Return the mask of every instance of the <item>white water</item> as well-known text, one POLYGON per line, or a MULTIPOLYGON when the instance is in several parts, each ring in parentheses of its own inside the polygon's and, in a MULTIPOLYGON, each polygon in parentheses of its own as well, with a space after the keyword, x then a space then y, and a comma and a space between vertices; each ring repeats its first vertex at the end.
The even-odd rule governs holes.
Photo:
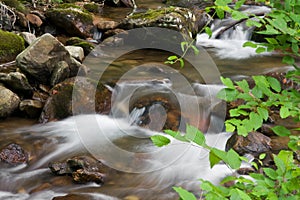
MULTIPOLYGON (((213 33, 211 39, 206 33, 198 34, 197 37, 197 45, 202 46, 208 48, 213 48, 213 52, 221 59, 243 59, 255 56, 270 55, 270 53, 264 53, 258 54, 255 52, 255 48, 247 47, 243 47, 244 43, 250 40, 252 33, 254 29, 253 27, 247 27, 245 22, 240 23, 227 30, 219 35, 220 32, 235 22, 232 18, 227 18, 222 20, 215 20, 211 26, 213 33)), ((248 13, 252 13, 256 14, 259 13, 266 13, 270 11, 270 8, 262 6, 245 6, 243 12, 248 13)))

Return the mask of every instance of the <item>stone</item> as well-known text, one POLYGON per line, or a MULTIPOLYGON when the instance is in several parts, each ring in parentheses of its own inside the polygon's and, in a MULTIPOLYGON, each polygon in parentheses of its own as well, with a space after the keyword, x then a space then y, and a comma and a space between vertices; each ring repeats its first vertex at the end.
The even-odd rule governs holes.
POLYGON ((95 89, 96 86, 90 82, 87 78, 83 77, 78 77, 74 78, 70 78, 56 85, 52 88, 50 92, 50 96, 47 100, 44 107, 39 120, 40 122, 44 122, 53 121, 65 118, 72 115, 85 114, 98 112, 96 113, 108 114, 110 110, 110 104, 111 92, 105 87, 101 84, 98 84, 98 90, 95 89), (73 95, 73 87, 76 79, 76 95, 73 95), (77 113, 73 113, 72 106, 75 106, 77 113), (96 94, 93 93, 95 90, 96 94))
POLYGON ((17 109, 20 102, 20 100, 18 96, 10 90, 6 88, 1 85, 0 86, 0 118, 5 118, 9 116, 17 109))
POLYGON ((91 31, 94 26, 93 23, 93 19, 91 14, 87 12, 85 12, 81 9, 77 7, 70 7, 68 8, 56 8, 50 9, 46 11, 45 15, 49 21, 57 27, 62 29, 67 32, 70 36, 76 36, 84 38, 87 38, 92 36, 91 31))
POLYGON ((166 0, 165 3, 169 6, 175 6, 189 8, 197 7, 199 8, 203 8, 203 9, 209 6, 211 6, 213 5, 213 1, 211 0, 204 1, 202 0, 187 0, 189 1, 183 0, 166 0))
POLYGON ((60 61, 56 63, 53 71, 52 74, 50 81, 50 85, 53 86, 63 81, 69 77, 70 71, 68 63, 65 61, 60 61))
POLYGON ((33 42, 36 38, 37 37, 33 34, 28 32, 23 32, 21 33, 20 34, 20 35, 25 41, 28 45, 32 44, 33 42))
POLYGON ((77 60, 77 61, 82 62, 84 58, 84 51, 82 47, 76 46, 65 46, 66 50, 70 53, 71 56, 77 60))
POLYGON ((11 32, 2 31, 0 28, 0 64, 3 63, 7 62, 12 61, 16 58, 17 55, 25 49, 24 42, 23 38, 18 35, 15 34, 11 32))
POLYGON ((94 182, 98 184, 103 184, 105 175, 101 172, 103 167, 104 167, 102 163, 99 161, 91 157, 87 156, 81 156, 77 157, 74 157, 62 162, 57 162, 49 163, 49 167, 52 172, 56 175, 65 175, 72 176, 74 182, 79 183, 83 183, 94 182))
POLYGON ((103 31, 109 30, 117 28, 117 27, 119 23, 114 21, 102 20, 96 25, 98 29, 98 30, 103 31))
POLYGON ((38 118, 40 115, 44 105, 41 101, 37 100, 26 99, 26 100, 21 101, 20 105, 19 106, 20 111, 22 111, 25 115, 26 117, 33 118, 38 118))
POLYGON ((84 200, 82 199, 87 200, 94 200, 95 198, 90 195, 86 194, 67 194, 69 195, 62 196, 58 196, 53 198, 52 200, 84 200))
POLYGON ((79 69, 85 69, 82 71, 86 71, 85 67, 72 59, 69 53, 65 48, 63 44, 59 42, 56 38, 49 34, 45 34, 38 38, 28 47, 20 54, 16 58, 17 65, 21 71, 25 73, 32 82, 37 83, 48 85, 50 84, 51 78, 57 80, 51 82, 57 83, 58 79, 60 82, 64 78, 75 76, 77 75, 79 69), (69 74, 65 74, 57 75, 58 71, 68 71, 65 69, 61 70, 56 68, 60 61, 64 61, 68 66, 69 74), (52 75, 55 71, 56 75, 52 75), (55 78, 51 77, 55 76, 55 78))
POLYGON ((86 56, 95 48, 93 44, 92 44, 87 41, 77 37, 73 37, 69 38, 66 42, 66 45, 78 46, 83 48, 84 52, 85 57, 86 56))
POLYGON ((226 151, 230 150, 231 148, 241 155, 248 154, 250 154, 256 157, 260 155, 262 153, 270 152, 271 150, 271 139, 261 133, 257 132, 250 132, 247 137, 240 136, 235 133, 229 138, 226 144, 226 151))
POLYGON ((34 14, 30 13, 26 15, 27 20, 33 25, 36 27, 40 27, 43 23, 43 22, 40 17, 34 14))
POLYGON ((206 13, 202 10, 196 10, 198 9, 191 10, 186 8, 176 7, 170 7, 168 8, 162 8, 151 10, 151 9, 146 12, 139 13, 135 13, 122 21, 118 27, 122 29, 130 29, 144 27, 157 27, 174 29, 194 39, 199 32, 204 26, 207 22, 208 18, 206 13))
POLYGON ((8 88, 17 93, 21 96, 32 96, 33 92, 33 88, 32 87, 28 82, 27 77, 23 74, 19 72, 11 72, 7 74, 5 73, 0 73, 0 82, 2 83, 8 88))
POLYGON ((11 165, 17 165, 25 163, 29 162, 28 161, 28 154, 20 145, 13 143, 4 147, 0 152, 0 161, 7 163, 11 165))

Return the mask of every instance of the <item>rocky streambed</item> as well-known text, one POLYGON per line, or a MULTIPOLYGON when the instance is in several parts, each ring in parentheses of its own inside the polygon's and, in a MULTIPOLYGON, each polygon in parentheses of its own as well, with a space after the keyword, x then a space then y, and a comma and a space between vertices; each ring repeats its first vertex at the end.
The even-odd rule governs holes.
MULTIPOLYGON (((160 2, 133 2, 124 0, 99 2, 81 1, 64 4, 52 4, 40 1, 34 6, 32 2, 6 1, 0 2, 1 9, 0 52, 0 135, 0 166, 2 170, 0 182, 0 198, 23 199, 119 199, 177 199, 170 187, 175 184, 189 187, 197 193, 198 186, 196 182, 198 178, 208 178, 217 183, 220 178, 230 174, 221 164, 218 169, 209 170, 205 153, 192 148, 174 164, 171 158, 185 150, 186 146, 181 144, 153 156, 148 153, 156 150, 149 139, 150 135, 165 129, 184 130, 186 122, 196 126, 204 132, 213 145, 226 149, 234 148, 239 154, 250 154, 255 160, 261 152, 268 154, 263 163, 266 167, 272 165, 272 154, 287 148, 287 140, 275 136, 270 127, 283 124, 290 128, 300 127, 290 119, 281 121, 275 109, 270 123, 264 125, 258 132, 251 133, 245 138, 224 132, 223 122, 226 117, 226 108, 234 108, 242 102, 232 102, 227 104, 215 98, 215 94, 222 88, 218 81, 204 84, 203 77, 199 77, 191 64, 187 63, 183 70, 179 66, 165 67, 161 65, 170 54, 161 49, 150 50, 154 47, 166 45, 178 50, 180 41, 194 39, 202 28, 210 19, 203 9, 206 5, 200 1, 178 2, 168 1, 164 4, 160 2), (182 34, 184 37, 168 37, 169 31, 164 37, 153 29, 144 29, 148 27, 167 28, 182 34), (146 40, 148 49, 131 49, 123 55, 123 47, 146 40), (110 142, 126 151, 134 152, 134 156, 129 159, 121 153, 111 150, 110 142), (146 30, 141 34, 131 34, 133 29, 146 30), (107 135, 96 135, 104 130, 107 135), (185 79, 177 78, 178 73, 185 79), (23 124, 24 119, 31 119, 23 124), (194 169, 186 172, 186 168, 194 169), (135 174, 139 170, 144 173, 135 174)), ((284 78, 284 72, 276 72, 274 59, 267 63, 272 66, 262 72, 260 68, 254 74, 265 74, 270 71, 270 75, 280 80, 283 88, 293 87, 299 90, 299 86, 284 78)), ((223 75, 230 74, 234 78, 240 77, 250 80, 244 75, 245 68, 232 74, 228 65, 237 61, 216 58, 216 54, 211 54, 223 75)), ((257 57, 255 61, 249 58, 247 64, 260 67, 261 63, 254 63, 262 57, 257 57)), ((213 62, 204 59, 203 65, 213 66, 213 62)), ((210 71, 202 71, 201 76, 209 76, 210 71)), ((242 174, 254 169, 241 169, 242 174)), ((279 59, 274 55, 277 65, 279 59)), ((234 65, 241 65, 240 60, 234 65)))

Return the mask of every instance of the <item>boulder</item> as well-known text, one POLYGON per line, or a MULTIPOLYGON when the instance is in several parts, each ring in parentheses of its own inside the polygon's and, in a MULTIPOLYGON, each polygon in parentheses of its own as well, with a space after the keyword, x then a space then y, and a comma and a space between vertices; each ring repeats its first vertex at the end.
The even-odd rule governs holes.
POLYGON ((23 32, 20 34, 21 36, 25 41, 28 45, 32 44, 33 42, 36 38, 37 37, 33 34, 28 32, 23 32))
POLYGON ((103 32, 109 30, 117 28, 117 27, 119 24, 118 22, 110 20, 100 20, 102 21, 98 22, 96 26, 97 26, 97 29, 103 32))
POLYGON ((213 5, 213 1, 211 0, 204 1, 202 0, 187 0, 189 1, 183 0, 165 0, 165 3, 169 6, 175 6, 189 8, 197 7, 199 8, 203 8, 203 9, 209 6, 211 6, 213 5))
POLYGON ((261 133, 257 132, 250 132, 247 137, 240 136, 235 133, 230 137, 226 144, 226 151, 227 151, 232 148, 234 150, 241 155, 248 154, 250 154, 256 157, 260 155, 262 153, 270 152, 272 147, 271 146, 271 139, 261 133))
POLYGON ((28 162, 28 154, 20 145, 13 143, 4 147, 0 152, 0 161, 3 162, 7 163, 11 165, 16 165, 26 163, 28 162))
POLYGON ((130 29, 144 27, 154 27, 169 28, 184 33, 184 34, 194 38, 205 25, 208 19, 206 14, 203 10, 199 10, 195 9, 191 10, 186 8, 174 7, 167 8, 162 8, 151 10, 151 9, 145 12, 139 13, 135 13, 122 21, 118 27, 124 29, 130 29))
POLYGON ((7 74, 5 73, 0 73, 0 82, 2 83, 8 88, 17 93, 21 96, 26 96, 30 97, 33 93, 33 89, 31 85, 29 84, 27 79, 25 75, 19 72, 11 72, 7 74))
POLYGON ((13 33, 4 31, 3 32, 0 28, 0 63, 4 63, 6 62, 13 61, 19 53, 23 51, 25 49, 24 42, 23 38, 13 33))
POLYGON ((79 183, 83 183, 94 182, 98 184, 103 184, 105 175, 102 173, 104 165, 99 161, 91 157, 85 156, 80 156, 78 157, 74 157, 62 162, 55 162, 49 163, 49 167, 52 172, 56 175, 60 175, 58 176, 65 175, 72 176, 74 182, 79 183))
POLYGON ((82 47, 76 46, 65 46, 66 50, 70 53, 71 56, 77 60, 77 61, 82 62, 84 58, 84 51, 82 47))
POLYGON ((26 100, 21 101, 20 105, 19 106, 20 111, 23 112, 26 117, 33 118, 38 118, 40 115, 44 105, 41 101, 37 100, 26 99, 26 100))
POLYGON ((56 38, 49 34, 45 34, 38 38, 28 47, 20 54, 16 57, 17 65, 21 70, 23 72, 31 78, 35 79, 33 82, 41 83, 47 85, 52 85, 57 83, 57 82, 69 77, 76 76, 80 68, 83 74, 87 73, 85 67, 78 62, 73 59, 62 43, 59 42, 56 38), (59 62, 64 61, 64 65, 59 62), (62 71, 65 73, 57 74, 62 71), (59 67, 64 67, 63 69, 59 69, 59 67))
POLYGON ((93 19, 91 14, 77 7, 62 7, 58 8, 55 8, 47 10, 45 14, 46 18, 53 24, 57 27, 63 30, 69 34, 71 36, 76 36, 84 38, 87 38, 92 36, 91 31, 94 26, 93 23, 93 19))
POLYGON ((43 22, 40 17, 34 14, 30 13, 26 15, 27 20, 33 25, 36 27, 40 27, 43 23, 43 22))
POLYGON ((69 38, 66 42, 66 45, 73 46, 75 46, 82 47, 84 51, 84 55, 86 56, 94 49, 94 45, 90 43, 85 40, 81 39, 77 37, 71 37, 73 38, 69 38))
POLYGON ((20 100, 18 96, 10 90, 6 88, 1 85, 0 86, 0 118, 5 118, 9 116, 17 109, 20 102, 20 100))
POLYGON ((50 92, 50 96, 47 100, 44 107, 40 117, 40 122, 44 122, 53 121, 65 118, 72 115, 92 113, 99 113, 108 114, 110 109, 110 104, 111 92, 99 82, 97 91, 95 89, 96 86, 90 82, 87 78, 83 77, 77 77, 68 79, 56 85, 52 88, 50 92), (73 95, 73 87, 76 79, 76 95, 73 95), (76 107, 77 113, 73 113, 72 105, 76 107), (91 91, 96 91, 96 94, 95 94, 91 91))

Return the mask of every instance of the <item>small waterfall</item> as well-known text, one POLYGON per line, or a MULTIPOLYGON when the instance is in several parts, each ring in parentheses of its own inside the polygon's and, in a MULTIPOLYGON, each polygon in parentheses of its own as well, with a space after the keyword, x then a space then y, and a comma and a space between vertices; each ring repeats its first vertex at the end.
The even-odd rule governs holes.
MULTIPOLYGON (((242 47, 245 42, 250 40, 254 27, 247 27, 245 21, 238 23, 234 20, 230 18, 226 18, 222 20, 217 19, 212 23, 211 27, 212 33, 211 39, 206 33, 202 33, 197 35, 197 45, 209 48, 214 47, 213 52, 214 51, 216 55, 222 59, 243 59, 259 55, 255 51, 255 49, 250 47, 242 47)), ((270 11, 270 8, 263 6, 242 6, 242 11, 246 13, 251 13, 261 15, 270 11)), ((270 53, 262 53, 261 55, 267 55, 270 53)))

